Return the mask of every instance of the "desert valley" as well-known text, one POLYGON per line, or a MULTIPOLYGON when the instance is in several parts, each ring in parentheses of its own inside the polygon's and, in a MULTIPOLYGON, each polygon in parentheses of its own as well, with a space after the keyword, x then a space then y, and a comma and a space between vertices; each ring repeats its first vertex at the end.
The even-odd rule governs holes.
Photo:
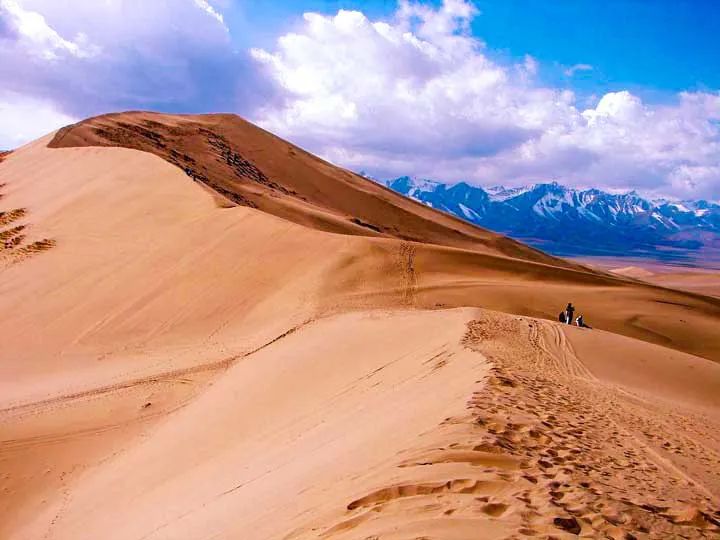
POLYGON ((94 117, 52 133, 0 157, 0 313, 0 538, 36 540, 278 539, 383 540, 567 538, 720 538, 720 300, 716 281, 695 275, 676 281, 613 264, 615 270, 554 257, 426 206, 324 161, 234 115, 173 115, 133 112, 94 117), (593 329, 560 324, 557 313, 570 301, 593 329))

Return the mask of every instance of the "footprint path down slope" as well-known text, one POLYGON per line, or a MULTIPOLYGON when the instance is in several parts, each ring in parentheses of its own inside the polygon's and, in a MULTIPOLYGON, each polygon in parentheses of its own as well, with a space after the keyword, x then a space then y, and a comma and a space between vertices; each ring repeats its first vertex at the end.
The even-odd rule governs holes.
MULTIPOLYGON (((717 538, 720 533, 719 484, 713 482, 712 473, 720 470, 720 456, 712 442, 694 435, 718 428, 717 421, 678 412, 668 418, 662 404, 652 403, 652 411, 638 396, 594 376, 580 359, 566 333, 584 331, 534 319, 484 312, 469 324, 463 345, 484 355, 493 365, 486 379, 478 383, 466 406, 466 414, 451 417, 418 438, 418 446, 398 458, 394 480, 347 502, 344 518, 314 526, 320 537, 336 539, 389 539, 470 538, 482 531, 483 538, 605 538, 630 540, 634 538, 717 538), (708 466, 706 475, 694 476, 666 454, 668 447, 695 452, 694 458, 708 466), (647 434, 670 441, 670 445, 656 447, 647 434)), ((287 538, 311 538, 306 534, 291 534, 287 538)))

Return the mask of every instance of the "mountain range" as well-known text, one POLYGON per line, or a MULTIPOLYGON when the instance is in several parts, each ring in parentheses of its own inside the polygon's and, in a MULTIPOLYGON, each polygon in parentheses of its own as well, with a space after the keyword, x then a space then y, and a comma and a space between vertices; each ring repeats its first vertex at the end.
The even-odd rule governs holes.
POLYGON ((580 190, 563 186, 556 182, 509 188, 499 186, 482 188, 463 182, 452 184, 404 176, 384 183, 387 187, 433 208, 447 212, 473 223, 507 235, 554 254, 564 256, 632 256, 691 265, 720 247, 720 204, 706 200, 680 201, 644 198, 636 192, 617 194, 595 189, 580 190))

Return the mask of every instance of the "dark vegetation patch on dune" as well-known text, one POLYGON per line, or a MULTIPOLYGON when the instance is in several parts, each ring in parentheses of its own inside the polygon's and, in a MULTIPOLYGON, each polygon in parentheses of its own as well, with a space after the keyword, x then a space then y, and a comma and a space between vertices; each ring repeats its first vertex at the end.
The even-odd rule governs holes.
MULTIPOLYGON (((16 208, 7 210, 0 210, 0 265, 12 264, 36 253, 47 250, 56 245, 56 240, 45 238, 25 244, 27 224, 18 222, 27 216, 27 208, 16 208)), ((12 151, 0 151, 0 164, 9 155, 12 151)), ((0 181, 0 200, 3 195, 2 189, 6 187, 6 183, 0 181)))

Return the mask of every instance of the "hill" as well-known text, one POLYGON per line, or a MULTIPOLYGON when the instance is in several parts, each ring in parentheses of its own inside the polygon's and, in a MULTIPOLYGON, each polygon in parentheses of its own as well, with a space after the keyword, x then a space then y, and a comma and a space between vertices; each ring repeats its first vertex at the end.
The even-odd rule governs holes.
POLYGON ((3 232, 22 226, 20 242, 4 250, 0 274, 0 537, 24 539, 297 538, 445 538, 529 536, 696 537, 717 535, 720 488, 720 448, 713 435, 719 426, 720 299, 664 288, 570 264, 413 202, 313 157, 236 117, 126 113, 87 120, 16 150, 1 163, 3 232), (567 301, 574 301, 594 330, 561 326, 554 320, 567 301), (214 150, 221 135, 230 151, 214 150), (19 251, 40 241, 43 249, 19 251), (353 217, 378 229, 352 223, 353 217))
POLYGON ((145 151, 158 156, 184 171, 190 178, 217 193, 222 205, 236 204, 253 208, 320 230, 356 235, 393 237, 405 240, 465 248, 563 265, 567 264, 505 237, 472 226, 457 218, 427 209, 364 178, 326 162, 234 115, 159 115, 143 111, 100 116, 60 130, 48 146, 54 148, 93 146, 122 147, 145 151))

